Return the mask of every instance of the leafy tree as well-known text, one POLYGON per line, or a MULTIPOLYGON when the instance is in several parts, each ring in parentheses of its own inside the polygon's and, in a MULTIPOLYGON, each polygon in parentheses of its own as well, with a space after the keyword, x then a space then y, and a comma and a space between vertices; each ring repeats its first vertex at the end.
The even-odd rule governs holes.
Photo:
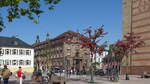
POLYGON ((121 62, 124 56, 126 59, 127 72, 126 75, 126 80, 129 80, 128 73, 128 68, 129 62, 128 64, 129 60, 129 55, 130 57, 130 65, 132 60, 131 59, 133 53, 137 53, 136 48, 138 48, 145 45, 144 41, 140 40, 141 37, 136 35, 132 32, 133 33, 128 33, 128 34, 124 36, 124 40, 118 41, 115 46, 116 46, 116 50, 114 50, 115 55, 118 56, 118 57, 121 62))
POLYGON ((115 46, 116 46, 116 50, 114 50, 115 55, 121 55, 122 53, 121 61, 123 57, 125 56, 129 57, 128 56, 131 52, 132 50, 132 53, 137 53, 137 51, 135 49, 140 47, 144 45, 145 44, 144 41, 140 40, 141 37, 136 35, 133 33, 129 33, 123 37, 126 39, 117 42, 115 46))
POLYGON ((103 27, 105 26, 103 25, 101 26, 96 29, 92 29, 92 27, 87 28, 84 30, 84 34, 78 33, 71 33, 71 32, 66 35, 66 37, 61 41, 65 42, 72 43, 71 39, 74 37, 78 37, 79 41, 77 42, 76 43, 76 44, 80 44, 83 48, 88 48, 90 52, 91 60, 91 66, 90 70, 91 74, 91 78, 90 82, 94 82, 93 77, 94 73, 93 69, 94 69, 92 64, 93 62, 94 55, 95 57, 97 53, 101 55, 103 52, 104 50, 105 52, 106 42, 104 44, 100 45, 99 42, 101 41, 101 37, 102 38, 108 33, 106 32, 105 32, 103 27))
POLYGON ((99 45, 99 41, 100 42, 102 37, 104 37, 107 33, 108 32, 104 32, 104 28, 102 27, 105 25, 102 25, 102 26, 94 30, 93 31, 92 27, 90 27, 84 30, 85 34, 80 37, 81 41, 80 44, 84 47, 88 48, 90 50, 91 58, 91 70, 90 68, 91 72, 90 70, 91 74, 91 78, 90 82, 94 82, 93 77, 93 65, 92 64, 94 55, 96 55, 96 53, 101 54, 102 54, 103 50, 104 52, 105 50, 106 45, 99 45))
POLYGON ((25 16, 31 20, 35 23, 38 24, 38 19, 40 16, 44 11, 44 9, 42 9, 42 5, 46 5, 48 10, 50 10, 54 9, 55 5, 59 3, 62 0, 0 0, 0 9, 8 11, 7 12, 7 14, 3 16, 2 17, 2 13, 4 12, 0 11, 0 30, 1 32, 3 28, 5 28, 4 22, 3 18, 4 19, 5 16, 8 20, 8 22, 13 22, 13 19, 20 18, 22 17, 20 16, 25 16), (44 2, 46 4, 41 4, 44 2))
POLYGON ((99 62, 95 62, 91 64, 95 66, 97 65, 101 65, 100 64, 99 62))

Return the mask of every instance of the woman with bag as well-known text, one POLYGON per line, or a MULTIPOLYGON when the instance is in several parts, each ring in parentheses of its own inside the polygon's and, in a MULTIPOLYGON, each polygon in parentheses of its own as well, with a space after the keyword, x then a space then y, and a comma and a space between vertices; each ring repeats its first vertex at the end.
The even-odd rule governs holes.
POLYGON ((19 67, 19 70, 17 72, 17 76, 19 79, 19 84, 22 84, 23 80, 25 77, 24 73, 21 67, 19 67))

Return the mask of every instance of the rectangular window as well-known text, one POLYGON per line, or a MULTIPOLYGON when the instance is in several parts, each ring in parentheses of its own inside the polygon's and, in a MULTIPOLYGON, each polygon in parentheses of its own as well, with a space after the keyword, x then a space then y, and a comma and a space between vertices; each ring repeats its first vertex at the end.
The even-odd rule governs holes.
POLYGON ((2 49, 2 54, 4 54, 4 49, 2 49))
POLYGON ((31 51, 30 50, 26 50, 26 55, 31 55, 31 51))
POLYGON ((12 52, 13 55, 17 55, 17 49, 13 49, 12 52))
POLYGON ((5 65, 11 65, 11 61, 9 60, 5 60, 5 65))
POLYGON ((19 60, 19 65, 24 65, 24 60, 19 60))
POLYGON ((23 55, 25 55, 25 50, 23 50, 23 55))
POLYGON ((31 60, 26 60, 26 65, 31 65, 31 60))
POLYGON ((12 65, 18 65, 18 61, 16 60, 12 60, 12 65))
POLYGON ((23 50, 21 48, 19 51, 19 55, 23 55, 23 50))
POLYGON ((5 49, 5 55, 9 55, 10 53, 10 49, 5 49))
POLYGON ((4 53, 3 54, 3 49, 0 49, 0 55, 1 57, 4 53))
POLYGON ((0 66, 3 66, 4 64, 4 60, 0 60, 0 66))

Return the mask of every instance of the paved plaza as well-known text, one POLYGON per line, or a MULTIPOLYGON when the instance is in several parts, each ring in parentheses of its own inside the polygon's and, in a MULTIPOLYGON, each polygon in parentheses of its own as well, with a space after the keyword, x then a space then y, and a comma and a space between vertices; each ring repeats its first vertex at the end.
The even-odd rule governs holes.
MULTIPOLYGON (((102 77, 98 76, 94 77, 94 79, 95 83, 92 83, 93 84, 149 84, 150 82, 150 78, 140 78, 140 76, 134 75, 135 76, 130 76, 130 80, 124 80, 125 77, 122 75, 121 74, 120 79, 118 82, 113 82, 109 81, 107 77, 102 77)), ((91 84, 91 83, 89 83, 90 76, 84 76, 72 75, 68 77, 67 80, 66 84, 91 84)), ((47 84, 45 83, 41 83, 31 82, 31 76, 32 75, 28 74, 26 79, 24 80, 23 84, 47 84)), ((9 84, 19 84, 17 78, 14 77, 16 76, 12 76, 10 79, 9 84)))
MULTIPOLYGON (((95 84, 149 84, 150 82, 150 78, 146 78, 148 79, 144 78, 144 79, 139 77, 140 76, 133 75, 135 76, 130 76, 130 80, 124 80, 125 77, 122 75, 121 77, 120 75, 120 80, 117 82, 113 82, 109 81, 107 77, 98 77, 98 76, 94 78, 95 82, 95 84)), ((88 82, 90 78, 89 76, 87 77, 81 76, 77 76, 79 77, 74 77, 70 78, 73 80, 70 80, 66 83, 69 84, 90 84, 88 82)))

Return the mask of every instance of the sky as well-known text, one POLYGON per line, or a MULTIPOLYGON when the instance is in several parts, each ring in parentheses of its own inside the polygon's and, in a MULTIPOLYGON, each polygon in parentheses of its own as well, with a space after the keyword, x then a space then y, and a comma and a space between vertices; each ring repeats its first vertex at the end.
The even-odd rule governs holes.
POLYGON ((5 21, 6 28, 1 32, 0 31, 0 36, 6 36, 10 37, 12 36, 16 36, 29 44, 33 44, 35 41, 38 34, 40 38, 40 41, 44 41, 46 38, 46 34, 49 33, 50 35, 49 39, 50 38, 53 38, 66 31, 71 30, 75 31, 79 30, 81 32, 86 28, 90 27, 91 25, 93 29, 97 28, 103 24, 104 26, 104 30, 109 33, 103 38, 102 38, 101 42, 108 41, 109 43, 113 43, 121 39, 122 35, 122 0, 62 0, 56 7, 55 9, 51 11, 47 11, 41 15, 39 24, 35 24, 31 21, 24 17, 20 19, 14 20, 14 22, 10 23, 5 21))

